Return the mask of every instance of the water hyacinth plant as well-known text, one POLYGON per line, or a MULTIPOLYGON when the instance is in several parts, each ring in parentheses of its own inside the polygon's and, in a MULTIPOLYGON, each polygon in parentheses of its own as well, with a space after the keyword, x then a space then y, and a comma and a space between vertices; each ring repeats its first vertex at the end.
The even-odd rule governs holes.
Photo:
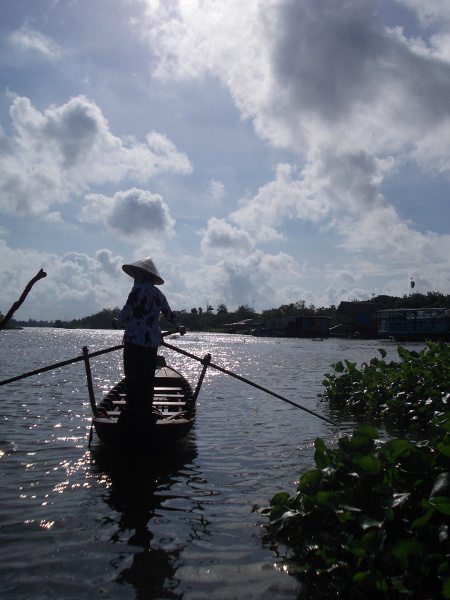
POLYGON ((306 585, 302 598, 379 598, 450 599, 450 413, 448 403, 450 396, 450 347, 440 343, 429 343, 418 353, 398 347, 400 362, 385 362, 386 352, 380 349, 381 356, 361 365, 346 361, 335 363, 333 373, 325 374, 323 399, 334 406, 370 418, 373 423, 393 423, 408 436, 381 442, 378 430, 371 425, 361 425, 355 429, 353 435, 340 438, 336 448, 329 448, 319 437, 315 442, 315 467, 301 475, 295 494, 280 492, 273 497, 268 507, 260 511, 270 517, 269 539, 288 550, 287 566, 290 572, 300 577, 306 585))
POLYGON ((383 443, 377 440, 378 431, 370 426, 357 427, 352 437, 341 437, 335 450, 328 448, 320 438, 315 441, 315 468, 301 475, 295 495, 281 492, 273 497, 269 507, 260 512, 269 516, 271 537, 289 549, 288 569, 314 588, 314 598, 450 598, 450 544, 448 527, 450 519, 450 411, 433 421, 430 441, 422 443, 413 443, 405 439, 394 439, 383 443))
POLYGON ((428 342, 422 351, 417 352, 398 347, 400 362, 385 362, 385 349, 379 349, 381 358, 375 357, 368 364, 364 363, 359 367, 354 363, 347 360, 339 362, 333 365, 334 372, 326 374, 323 383, 325 390, 319 397, 324 401, 328 401, 330 405, 348 411, 353 414, 364 414, 376 422, 392 423, 414 433, 425 433, 432 419, 450 409, 450 348, 449 344, 428 342))

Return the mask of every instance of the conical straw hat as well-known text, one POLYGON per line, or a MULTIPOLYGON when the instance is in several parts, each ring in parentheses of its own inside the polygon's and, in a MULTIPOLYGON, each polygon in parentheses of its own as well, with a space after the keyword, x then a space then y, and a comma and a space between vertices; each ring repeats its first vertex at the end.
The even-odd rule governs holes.
POLYGON ((125 264, 121 267, 125 273, 133 278, 140 275, 144 273, 148 275, 149 273, 152 277, 153 284, 159 285, 164 284, 164 280, 161 277, 153 261, 150 257, 129 264, 125 264))

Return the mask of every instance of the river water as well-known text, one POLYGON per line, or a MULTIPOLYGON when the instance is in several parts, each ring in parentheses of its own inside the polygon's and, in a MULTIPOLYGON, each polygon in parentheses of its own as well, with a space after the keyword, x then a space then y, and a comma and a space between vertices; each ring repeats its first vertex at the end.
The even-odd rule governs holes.
MULTIPOLYGON (((283 569, 283 562, 264 541, 266 519, 252 510, 253 506, 265 506, 278 490, 293 492, 299 475, 313 466, 314 442, 317 435, 332 445, 340 435, 350 432, 355 424, 341 421, 338 428, 219 372, 209 369, 200 394, 196 424, 181 451, 169 456, 149 456, 145 460, 113 459, 95 437, 89 449, 88 441, 91 419, 84 368, 81 362, 0 387, 0 595, 4 600, 41 599, 136 599, 173 598, 196 599, 301 598, 301 585, 283 569)), ((323 376, 333 362, 346 358, 360 363, 378 355, 377 348, 384 347, 392 359, 398 358, 395 343, 375 340, 262 338, 189 332, 186 336, 168 341, 200 356, 210 352, 214 362, 326 416, 336 418, 324 404, 316 404, 323 376)), ((119 331, 39 329, 0 332, 0 380, 79 355, 86 344, 91 352, 122 343, 119 331)), ((122 375, 121 353, 117 351, 91 360, 97 401, 122 375)), ((164 348, 165 359, 195 384, 201 367, 194 361, 164 348)))

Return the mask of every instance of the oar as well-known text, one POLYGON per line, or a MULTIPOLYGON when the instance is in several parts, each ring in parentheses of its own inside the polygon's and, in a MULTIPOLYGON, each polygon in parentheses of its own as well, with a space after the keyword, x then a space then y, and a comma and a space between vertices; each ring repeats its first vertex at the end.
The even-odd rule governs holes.
MULTIPOLYGON (((81 361, 85 360, 85 356, 81 355, 64 361, 50 365, 10 378, 6 380, 0 381, 0 386, 10 383, 57 368, 61 367, 81 361)), ((113 347, 93 352, 88 354, 89 357, 97 356, 123 348, 123 345, 118 345, 113 347)))
MULTIPOLYGON (((74 357, 61 362, 56 363, 28 372, 13 377, 2 381, 0 381, 0 386, 10 383, 32 376, 51 370, 85 360, 86 360, 86 356, 82 355, 80 356, 74 357)), ((97 356, 114 351, 119 350, 123 348, 123 344, 86 354, 88 358, 97 356)), ((178 329, 165 332, 161 335, 164 337, 178 332, 178 329)))
MULTIPOLYGON (((289 399, 250 380, 211 362, 208 362, 208 366, 228 375, 243 382, 279 399, 316 417, 333 425, 334 426, 339 427, 339 425, 333 421, 289 399)), ((162 345, 172 350, 204 364, 204 359, 180 348, 162 341, 162 345)))

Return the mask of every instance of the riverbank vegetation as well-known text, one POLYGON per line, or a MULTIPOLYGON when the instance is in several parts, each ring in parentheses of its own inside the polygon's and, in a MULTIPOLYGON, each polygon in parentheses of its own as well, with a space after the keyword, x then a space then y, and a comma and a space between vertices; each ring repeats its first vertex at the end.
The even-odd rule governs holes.
POLYGON ((450 598, 450 543, 449 532, 450 500, 450 387, 449 347, 443 344, 428 344, 423 351, 416 353, 399 348, 400 363, 384 362, 385 353, 360 367, 346 361, 334 365, 334 372, 325 376, 323 400, 370 418, 371 424, 358 426, 350 437, 341 437, 333 449, 318 438, 315 443, 315 468, 301 475, 295 494, 278 492, 262 512, 270 517, 269 539, 286 549, 288 569, 305 583, 305 597, 326 598, 450 598), (404 436, 382 441, 372 423, 382 420, 403 428, 404 436))
MULTIPOLYGON (((188 329, 198 331, 228 331, 231 324, 248 319, 256 320, 277 317, 304 315, 326 316, 331 318, 332 325, 338 324, 339 319, 338 308, 334 305, 326 307, 317 307, 312 304, 307 305, 303 299, 299 301, 264 310, 258 314, 250 305, 242 305, 234 310, 229 310, 225 303, 221 303, 215 308, 210 305, 178 311, 179 319, 188 329)), ((50 321, 31 319, 24 321, 14 321, 14 326, 31 327, 85 328, 112 329, 112 321, 120 309, 116 308, 105 308, 94 314, 79 319, 65 320, 58 319, 50 321)), ((446 295, 439 292, 429 292, 425 294, 415 293, 401 297, 383 295, 371 297, 370 302, 376 304, 379 310, 395 308, 420 308, 436 306, 450 308, 450 295, 446 295)), ((368 301, 353 300, 356 304, 368 301)))
POLYGON ((386 351, 379 349, 380 357, 374 357, 368 364, 364 363, 360 366, 347 360, 341 361, 333 365, 333 371, 326 374, 323 383, 325 389, 320 398, 332 407, 356 416, 364 415, 371 418, 372 422, 378 425, 382 424, 408 431, 414 435, 426 434, 428 428, 434 417, 446 410, 450 410, 450 348, 449 344, 428 342, 421 351, 411 351, 399 346, 397 350, 401 361, 385 361, 386 351))

